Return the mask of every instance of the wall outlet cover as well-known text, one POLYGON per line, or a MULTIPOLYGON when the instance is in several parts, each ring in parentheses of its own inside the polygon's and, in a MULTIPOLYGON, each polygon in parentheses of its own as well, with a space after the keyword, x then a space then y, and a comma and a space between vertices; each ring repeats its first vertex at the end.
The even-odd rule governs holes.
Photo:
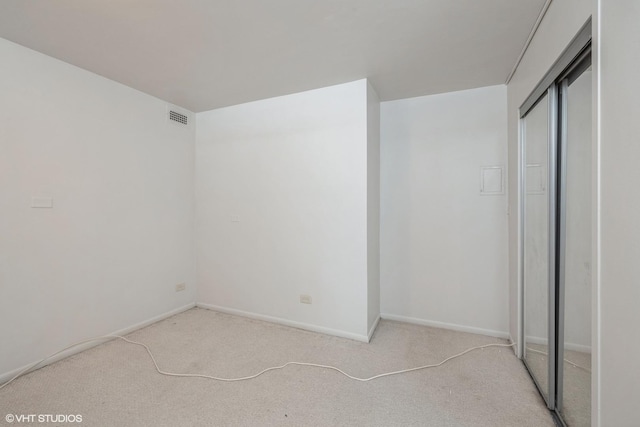
POLYGON ((300 295, 300 303, 307 304, 312 304, 312 300, 311 296, 307 295, 300 295))
POLYGON ((53 208, 53 198, 51 197, 37 196, 33 196, 31 200, 31 207, 34 208, 53 208))

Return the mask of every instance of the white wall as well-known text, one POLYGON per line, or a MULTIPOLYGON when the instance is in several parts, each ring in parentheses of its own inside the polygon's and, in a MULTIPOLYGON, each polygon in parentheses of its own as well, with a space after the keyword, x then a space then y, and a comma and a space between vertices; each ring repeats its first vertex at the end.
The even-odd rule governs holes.
POLYGON ((194 301, 193 223, 194 129, 182 129, 166 123, 166 103, 142 93, 7 41, 0 38, 0 259, 0 374, 22 367, 79 340, 120 330, 183 306, 194 301), (53 209, 30 208, 32 196, 53 197, 53 209), (175 284, 187 283, 187 291, 175 293, 175 284))
POLYGON ((640 318, 640 194, 637 189, 640 178, 638 163, 640 156, 640 109, 638 105, 640 56, 640 4, 635 0, 600 0, 600 20, 596 32, 599 84, 599 106, 600 120, 597 141, 600 152, 600 287, 600 363, 601 393, 600 408, 601 426, 639 426, 638 399, 640 392, 640 342, 638 330, 640 318))
POLYGON ((518 190, 518 160, 521 156, 519 145, 519 108, 590 16, 592 8, 591 2, 583 0, 557 0, 552 2, 520 64, 508 85, 508 148, 509 228, 509 305, 510 309, 509 332, 515 343, 519 334, 520 322, 519 317, 520 255, 519 229, 520 205, 520 196, 518 190))
POLYGON ((506 165, 506 86, 496 86, 451 93, 381 103, 381 310, 384 317, 467 330, 506 337, 508 329, 507 237, 506 195, 484 196, 480 194, 480 167, 506 165))
POLYGON ((363 340, 367 337, 368 286, 367 193, 367 81, 361 81, 199 113, 197 117, 196 197, 198 304, 363 340), (300 304, 300 294, 311 295, 312 305, 300 304))
POLYGON ((368 289, 368 329, 370 337, 372 333, 380 314, 380 101, 374 88, 368 82, 367 87, 367 227, 368 289))

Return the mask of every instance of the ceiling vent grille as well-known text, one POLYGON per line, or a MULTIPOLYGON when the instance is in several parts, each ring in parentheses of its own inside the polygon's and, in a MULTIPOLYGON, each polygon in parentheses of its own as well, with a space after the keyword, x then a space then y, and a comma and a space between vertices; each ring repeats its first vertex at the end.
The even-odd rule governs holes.
POLYGON ((182 114, 175 111, 170 110, 169 113, 169 120, 179 123, 183 125, 187 125, 188 123, 188 116, 182 114))

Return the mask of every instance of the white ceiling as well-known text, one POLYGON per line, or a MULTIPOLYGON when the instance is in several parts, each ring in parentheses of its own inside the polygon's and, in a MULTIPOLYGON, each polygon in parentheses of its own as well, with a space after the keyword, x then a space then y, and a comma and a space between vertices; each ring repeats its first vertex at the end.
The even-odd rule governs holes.
POLYGON ((544 0, 130 0, 1 0, 0 5, 0 36, 186 108, 195 112, 367 78, 371 81, 383 101, 505 83, 543 6, 544 0))

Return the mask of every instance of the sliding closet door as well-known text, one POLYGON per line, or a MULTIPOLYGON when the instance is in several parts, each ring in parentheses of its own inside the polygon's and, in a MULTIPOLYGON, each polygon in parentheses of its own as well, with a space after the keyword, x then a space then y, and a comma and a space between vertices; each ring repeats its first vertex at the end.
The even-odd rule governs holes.
POLYGON ((550 315, 555 305, 554 292, 550 292, 554 274, 554 243, 550 237, 554 235, 554 216, 549 214, 554 211, 555 199, 553 166, 555 157, 555 137, 550 138, 550 129, 553 129, 553 108, 554 90, 552 87, 522 119, 524 167, 523 227, 524 283, 524 361, 549 407, 553 408, 555 401, 553 358, 548 355, 554 355, 554 316, 550 315))
POLYGON ((591 197, 592 191, 591 128, 592 95, 591 56, 591 23, 590 19, 584 26, 521 106, 521 144, 522 246, 523 360, 557 422, 565 426, 590 426, 591 354, 591 197))
POLYGON ((561 317, 559 333, 558 392, 557 406, 561 416, 568 426, 590 426, 591 402, 591 198, 591 108, 592 90, 591 69, 587 60, 581 64, 561 82, 561 107, 562 111, 561 142, 562 149, 561 174, 561 222, 560 233, 561 239, 560 276, 560 309, 561 317))

